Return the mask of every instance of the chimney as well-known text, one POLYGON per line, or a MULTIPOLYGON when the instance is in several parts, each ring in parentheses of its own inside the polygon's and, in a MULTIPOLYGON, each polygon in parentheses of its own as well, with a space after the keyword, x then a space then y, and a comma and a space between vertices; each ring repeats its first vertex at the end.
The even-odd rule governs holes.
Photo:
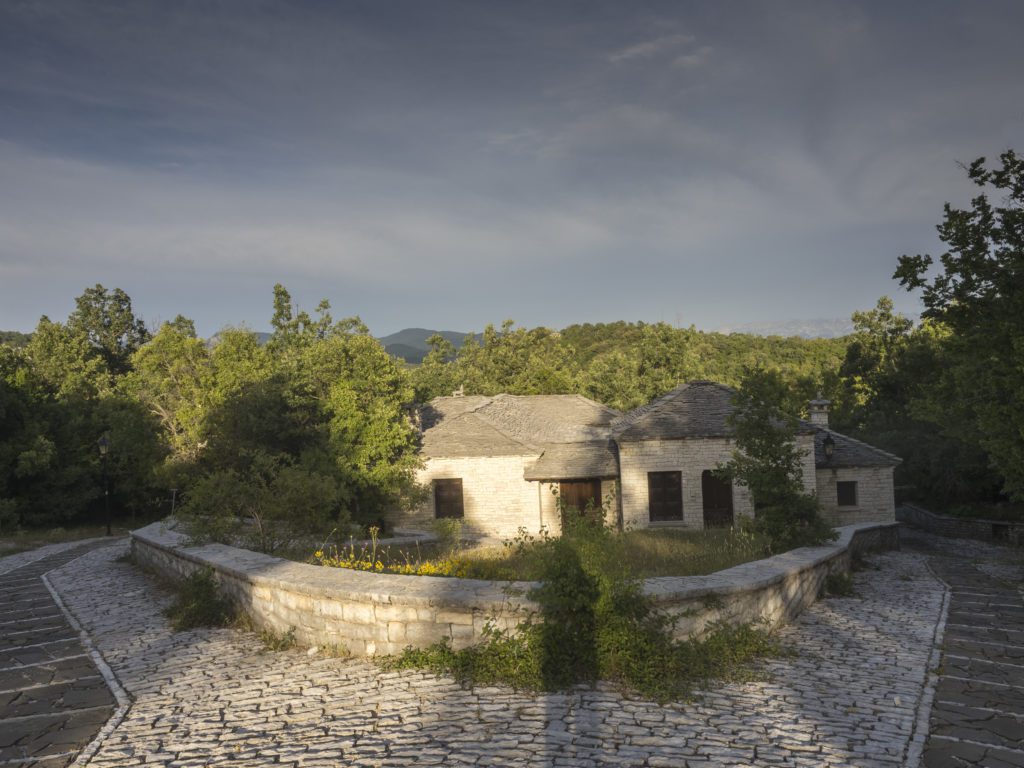
POLYGON ((809 402, 809 421, 816 426, 825 429, 829 429, 829 408, 831 401, 826 399, 822 399, 819 392, 818 398, 809 402))

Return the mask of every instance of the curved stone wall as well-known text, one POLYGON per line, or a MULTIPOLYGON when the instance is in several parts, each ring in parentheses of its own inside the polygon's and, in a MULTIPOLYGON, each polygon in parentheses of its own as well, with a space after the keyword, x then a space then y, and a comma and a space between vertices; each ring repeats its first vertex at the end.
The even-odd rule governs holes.
MULTIPOLYGON (((447 637, 457 649, 480 641, 486 623, 510 630, 538 607, 526 597, 534 582, 497 582, 439 577, 378 574, 303 564, 220 544, 189 547, 187 538, 159 522, 131 533, 132 555, 138 564, 171 579, 180 579, 200 568, 212 568, 224 593, 250 614, 255 625, 281 634, 293 628, 298 643, 310 646, 343 646, 358 656, 395 653, 407 646, 424 647, 447 637)), ((645 581, 645 591, 677 617, 676 633, 681 637, 699 634, 709 623, 721 620, 740 623, 762 619, 774 625, 791 619, 817 598, 828 573, 847 570, 854 551, 898 547, 898 525, 860 524, 843 527, 835 545, 801 549, 706 576, 656 578, 645 581)))

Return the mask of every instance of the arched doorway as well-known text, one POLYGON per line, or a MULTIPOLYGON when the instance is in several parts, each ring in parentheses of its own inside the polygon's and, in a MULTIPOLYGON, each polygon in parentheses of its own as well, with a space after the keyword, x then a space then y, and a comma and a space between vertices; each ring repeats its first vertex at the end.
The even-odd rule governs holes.
POLYGON ((732 491, 731 483, 721 479, 711 470, 706 470, 702 472, 701 481, 703 504, 703 517, 705 527, 728 527, 733 525, 734 521, 732 491))

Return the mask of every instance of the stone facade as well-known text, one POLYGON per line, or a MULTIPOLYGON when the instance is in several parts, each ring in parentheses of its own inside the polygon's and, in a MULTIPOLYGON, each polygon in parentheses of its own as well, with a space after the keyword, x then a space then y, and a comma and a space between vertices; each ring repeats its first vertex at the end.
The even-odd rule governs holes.
POLYGON ((817 493, 825 520, 836 526, 867 522, 895 522, 895 503, 893 479, 893 469, 889 467, 844 467, 832 469, 818 467, 817 472, 817 493), (837 482, 856 482, 856 504, 852 506, 837 506, 837 482))
MULTIPOLYGON (((539 457, 535 455, 510 456, 436 457, 427 458, 417 476, 417 481, 430 489, 434 479, 462 479, 464 530, 467 534, 507 539, 516 536, 521 527, 536 535, 542 527, 554 535, 561 531, 561 523, 557 508, 558 483, 531 482, 524 479, 524 469, 539 457)), ((388 520, 394 525, 429 529, 436 519, 435 501, 432 491, 423 503, 411 512, 392 512, 388 520)), ((605 479, 602 483, 602 499, 617 495, 617 482, 605 479)), ((609 524, 615 524, 617 519, 616 504, 609 512, 609 524)))
MULTIPOLYGON (((553 488, 562 482, 596 481, 601 478, 603 499, 618 485, 618 500, 607 516, 626 528, 667 527, 702 528, 707 524, 729 525, 729 499, 720 484, 709 486, 710 499, 704 499, 703 474, 725 465, 734 453, 735 390, 711 381, 686 383, 624 415, 577 395, 440 397, 433 400, 421 412, 423 468, 418 478, 427 488, 440 479, 461 479, 465 532, 507 539, 524 529, 531 533, 561 530, 553 488), (679 472, 681 476, 654 478, 659 497, 655 505, 655 518, 676 518, 681 500, 682 519, 652 519, 648 474, 654 472, 679 472), (681 479, 681 497, 675 494, 681 479)), ((827 519, 834 524, 894 521, 893 470, 900 458, 828 428, 828 400, 810 402, 811 420, 796 422, 794 439, 802 455, 801 478, 805 493, 818 495, 827 519), (856 500, 839 506, 836 483, 856 483, 856 500)), ((437 517, 433 492, 416 511, 392 514, 391 524, 429 527, 437 517)), ((731 497, 732 521, 754 513, 750 491, 733 483, 731 497)), ((441 490, 453 494, 454 485, 441 490)))
MULTIPOLYGON (((704 528, 702 485, 702 473, 706 470, 714 470, 731 459, 736 446, 729 438, 695 438, 679 440, 650 440, 620 443, 619 449, 623 524, 627 528, 644 528, 650 526, 647 472, 678 471, 682 472, 683 523, 654 523, 659 527, 675 525, 681 527, 704 528)), ((798 435, 797 442, 804 455, 802 465, 804 485, 807 492, 815 492, 815 474, 813 437, 809 435, 798 435)), ((734 516, 753 516, 753 503, 748 489, 734 483, 732 488, 734 516)))

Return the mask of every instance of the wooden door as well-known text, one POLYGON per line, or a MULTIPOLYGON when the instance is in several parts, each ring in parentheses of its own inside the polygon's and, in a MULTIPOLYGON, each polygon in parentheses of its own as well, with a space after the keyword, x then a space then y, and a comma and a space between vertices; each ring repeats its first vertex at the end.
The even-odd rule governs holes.
POLYGON ((731 482, 721 480, 712 470, 705 470, 702 474, 701 480, 703 503, 703 515, 705 527, 728 527, 733 525, 734 521, 732 490, 731 482))
POLYGON ((573 509, 579 513, 585 512, 589 509, 600 510, 602 501, 601 496, 601 480, 564 481, 560 483, 560 496, 565 510, 573 509))

